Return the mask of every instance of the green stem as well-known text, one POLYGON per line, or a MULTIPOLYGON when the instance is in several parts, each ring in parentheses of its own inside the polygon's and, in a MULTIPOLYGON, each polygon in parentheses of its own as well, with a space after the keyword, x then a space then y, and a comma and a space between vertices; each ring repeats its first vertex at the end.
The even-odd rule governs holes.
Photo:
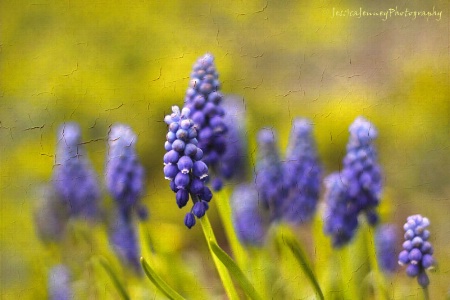
POLYGON ((150 266, 145 260, 142 256, 141 259, 141 264, 147 276, 164 295, 173 300, 183 300, 185 299, 174 290, 162 279, 157 274, 150 266))
POLYGON ((105 258, 101 257, 99 257, 99 261, 100 265, 104 268, 113 282, 114 285, 123 299, 127 300, 131 299, 123 284, 118 278, 118 277, 109 264, 105 258))
POLYGON ((344 294, 347 294, 347 299, 361 299, 359 292, 356 282, 355 274, 356 270, 355 271, 352 263, 354 258, 352 253, 350 250, 350 245, 345 245, 341 252, 342 255, 341 258, 343 273, 344 275, 342 279, 343 287, 344 294))
POLYGON ((235 259, 240 267, 244 267, 246 263, 247 259, 247 255, 245 250, 238 240, 236 233, 233 226, 232 219, 232 210, 230 204, 229 193, 228 189, 224 188, 223 190, 215 194, 216 198, 215 202, 217 207, 220 218, 224 227, 226 236, 231 248, 232 252, 234 255, 235 259))
POLYGON ((362 226, 366 227, 364 229, 366 239, 366 243, 368 251, 370 267, 373 272, 375 278, 375 282, 376 286, 374 289, 375 293, 375 299, 381 298, 380 293, 382 294, 384 299, 389 299, 389 294, 386 288, 385 280, 383 275, 380 270, 376 253, 376 244, 374 238, 374 229, 368 224, 366 223, 362 226))
POLYGON ((210 240, 209 244, 211 248, 214 253, 226 267, 234 277, 240 284, 245 293, 252 299, 257 300, 263 300, 256 291, 254 287, 246 277, 242 271, 234 261, 228 255, 228 254, 219 247, 216 242, 210 240))
POLYGON ((264 248, 251 247, 247 250, 249 250, 249 256, 253 259, 246 261, 246 270, 250 273, 250 278, 254 284, 255 288, 261 293, 265 295, 269 295, 270 293, 267 286, 267 274, 273 274, 270 269, 268 262, 269 258, 266 257, 267 255, 264 248))
POLYGON ((298 242, 293 234, 289 228, 280 226, 280 233, 278 236, 278 241, 280 245, 285 244, 291 252, 295 258, 297 262, 310 282, 319 298, 323 300, 324 296, 316 277, 299 242, 298 242))
POLYGON ((209 242, 212 241, 217 244, 217 242, 209 220, 206 214, 203 217, 199 219, 209 249, 212 255, 215 265, 220 277, 225 290, 230 300, 239 299, 238 293, 235 288, 229 273, 225 266, 221 262, 214 253, 209 242))
POLYGON ((422 291, 423 289, 424 300, 428 300, 430 299, 428 287, 423 287, 422 291))

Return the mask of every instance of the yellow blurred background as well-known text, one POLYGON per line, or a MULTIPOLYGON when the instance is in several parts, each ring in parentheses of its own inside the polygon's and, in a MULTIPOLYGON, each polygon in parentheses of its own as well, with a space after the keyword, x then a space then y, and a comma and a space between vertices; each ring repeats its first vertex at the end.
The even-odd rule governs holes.
MULTIPOLYGON (((420 213, 429 217, 438 270, 430 279, 436 296, 450 290, 450 235, 448 219, 450 208, 450 148, 449 1, 172 1, 61 1, 35 0, 30 1, 1 1, 0 6, 0 199, 1 203, 0 226, 0 293, 4 299, 33 299, 47 282, 36 269, 46 268, 47 251, 37 237, 34 230, 33 211, 42 187, 50 181, 54 160, 57 129, 62 122, 75 121, 81 125, 86 149, 102 182, 106 152, 106 137, 110 124, 121 122, 131 125, 138 135, 137 149, 147 173, 147 188, 144 200, 150 211, 150 219, 145 225, 157 245, 170 253, 189 253, 206 249, 199 227, 188 231, 182 223, 184 212, 176 207, 174 196, 161 174, 166 127, 162 120, 173 104, 182 106, 191 66, 198 57, 208 52, 214 54, 224 94, 238 95, 244 99, 248 118, 249 153, 255 153, 255 134, 261 127, 271 127, 278 131, 280 151, 284 152, 293 118, 303 116, 312 120, 321 159, 328 174, 340 168, 348 136, 347 128, 359 114, 372 121, 379 130, 377 145, 384 175, 386 207, 382 220, 402 225, 409 214, 420 213), (367 10, 377 11, 391 8, 417 10, 442 10, 442 19, 394 17, 383 20, 378 17, 333 17, 333 9, 367 10)), ((213 209, 210 216, 223 240, 222 230, 213 209)), ((411 284, 401 270, 398 275, 411 284)))

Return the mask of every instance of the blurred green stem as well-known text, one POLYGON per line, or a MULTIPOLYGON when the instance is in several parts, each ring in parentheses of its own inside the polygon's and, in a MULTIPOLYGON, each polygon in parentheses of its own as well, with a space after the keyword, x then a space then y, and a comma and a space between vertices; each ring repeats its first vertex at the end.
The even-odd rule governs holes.
POLYGON ((216 204, 220 218, 224 227, 227 238, 236 261, 241 268, 246 265, 247 258, 247 254, 245 250, 239 241, 235 232, 232 221, 232 211, 230 203, 230 192, 228 188, 223 188, 222 191, 216 193, 216 201, 214 201, 216 204))
POLYGON ((128 294, 123 284, 119 279, 117 275, 111 267, 107 260, 103 257, 99 257, 98 260, 100 264, 108 274, 117 290, 123 299, 127 300, 131 299, 128 294))
POLYGON ((199 219, 205 238, 214 261, 215 265, 220 277, 225 290, 230 300, 239 299, 238 293, 235 289, 234 285, 226 267, 222 263, 217 257, 214 253, 211 247, 210 242, 211 241, 217 244, 217 240, 216 239, 209 220, 206 214, 201 218, 199 219))
POLYGON ((363 227, 365 234, 366 243, 367 247, 367 250, 369 257, 370 268, 374 277, 375 287, 374 286, 375 299, 379 299, 383 298, 385 299, 389 299, 389 295, 386 286, 384 277, 380 270, 376 253, 376 244, 374 238, 374 234, 375 228, 371 227, 368 223, 364 222, 363 227), (380 296, 383 295, 383 297, 380 296))
POLYGON ((353 262, 352 264, 354 258, 349 245, 345 245, 340 251, 341 255, 341 267, 343 275, 342 280, 344 295, 348 295, 344 298, 349 299, 361 299, 361 295, 360 295, 358 287, 356 284, 356 280, 354 277, 356 272, 353 267, 353 262))
POLYGON ((280 225, 277 237, 278 242, 280 246, 281 251, 285 244, 293 255, 295 259, 310 282, 314 289, 319 299, 324 299, 324 296, 316 277, 306 256, 300 244, 297 240, 289 227, 280 225))
POLYGON ((270 292, 267 286, 268 283, 266 278, 267 272, 271 272, 267 269, 269 268, 267 261, 268 259, 266 250, 263 248, 258 248, 254 247, 249 249, 249 254, 252 259, 246 261, 247 268, 245 269, 249 271, 253 283, 256 289, 257 290, 264 295, 269 295, 270 292))
POLYGON ((428 300, 430 299, 429 294, 429 292, 428 287, 424 287, 423 290, 424 300, 428 300))

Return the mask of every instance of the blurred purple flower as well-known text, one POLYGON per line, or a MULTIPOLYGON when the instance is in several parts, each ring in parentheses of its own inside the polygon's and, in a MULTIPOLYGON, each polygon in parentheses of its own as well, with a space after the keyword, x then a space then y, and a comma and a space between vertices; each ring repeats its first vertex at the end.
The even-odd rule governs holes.
POLYGON ((142 218, 146 218, 146 208, 139 203, 144 191, 144 169, 140 163, 137 156, 135 147, 137 138, 130 127, 122 124, 116 124, 110 129, 108 142, 109 148, 106 165, 106 183, 108 190, 122 211, 126 214, 133 208, 137 209, 138 215, 142 218))
POLYGON ((350 137, 347 147, 347 153, 343 161, 343 168, 341 175, 342 180, 347 189, 347 192, 357 206, 358 213, 363 212, 366 214, 368 221, 371 225, 375 225, 378 221, 378 217, 375 210, 379 203, 382 189, 382 180, 380 167, 377 161, 377 153, 373 141, 377 136, 377 132, 372 123, 359 116, 352 124, 349 129, 350 137))
POLYGON ((247 171, 247 147, 245 133, 245 109, 243 101, 231 96, 226 96, 223 106, 226 113, 224 117, 224 122, 228 130, 225 136, 227 142, 227 146, 223 155, 220 161, 220 172, 223 177, 228 180, 234 178, 238 180, 244 179, 247 171))
POLYGON ((89 162, 81 141, 81 132, 79 126, 75 123, 66 123, 61 126, 59 130, 59 138, 56 157, 56 163, 53 175, 53 181, 55 190, 59 198, 69 207, 71 217, 84 217, 92 219, 96 218, 99 213, 98 201, 100 197, 100 193, 96 175, 89 162))
POLYGON ((312 128, 308 120, 304 119, 296 119, 294 122, 286 155, 286 160, 283 166, 283 183, 287 193, 286 197, 283 204, 283 218, 291 223, 299 224, 310 220, 315 212, 319 196, 321 184, 321 167, 319 163, 313 138, 311 133, 312 128))
POLYGON ((231 197, 232 215, 233 224, 238 237, 242 244, 257 246, 262 246, 265 240, 268 225, 268 221, 265 217, 265 212, 258 198, 258 193, 253 185, 247 184, 243 184, 236 186, 231 197))
POLYGON ((262 129, 258 135, 258 154, 256 164, 256 173, 255 182, 258 193, 263 205, 270 210, 272 219, 281 219, 283 212, 283 202, 285 195, 283 187, 283 171, 276 144, 276 140, 274 132, 269 129, 262 129))
POLYGON ((71 285, 71 274, 69 269, 64 265, 60 264, 52 267, 49 272, 48 285, 49 299, 54 300, 66 300, 73 299, 73 293, 71 285))
POLYGON ((325 178, 326 191, 325 198, 325 208, 323 216, 324 222, 324 230, 326 234, 331 236, 333 247, 339 248, 347 244, 354 236, 358 226, 357 207, 354 202, 349 196, 340 176, 340 173, 334 173, 325 178))
POLYGON ((379 264, 382 270, 388 273, 394 273, 397 267, 396 250, 396 246, 398 241, 396 231, 396 227, 392 225, 385 224, 378 227, 376 233, 375 239, 376 245, 376 251, 379 264))
POLYGON ((131 266, 134 271, 139 274, 141 273, 140 256, 141 256, 138 235, 136 226, 133 221, 132 214, 129 212, 124 211, 120 209, 116 209, 110 226, 109 239, 113 249, 124 265, 131 266))

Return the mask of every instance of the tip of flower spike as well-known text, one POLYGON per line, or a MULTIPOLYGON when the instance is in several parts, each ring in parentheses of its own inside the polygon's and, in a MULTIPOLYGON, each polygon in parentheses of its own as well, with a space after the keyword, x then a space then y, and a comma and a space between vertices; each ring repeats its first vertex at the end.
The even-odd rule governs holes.
POLYGON ((208 53, 207 53, 201 57, 200 60, 203 64, 211 64, 214 60, 214 56, 212 54, 208 53))
POLYGON ((180 110, 178 106, 172 106, 171 109, 172 107, 172 112, 177 115, 180 115, 180 110))
POLYGON ((129 147, 135 144, 137 139, 136 135, 135 135, 130 126, 128 126, 124 124, 116 124, 111 127, 109 134, 109 140, 108 140, 110 147, 115 147, 120 145, 123 147, 129 147))
POLYGON ((294 120, 293 128, 294 132, 295 132, 302 135, 305 134, 309 134, 311 131, 312 127, 309 120, 300 118, 298 118, 294 120))
POLYGON ((270 129, 269 129, 265 128, 267 129, 262 129, 258 134, 258 140, 260 144, 270 144, 275 142, 275 133, 270 129))
POLYGON ((378 133, 376 129, 373 124, 361 116, 360 116, 355 119, 355 120, 351 125, 349 128, 349 131, 352 137, 356 138, 360 143, 364 143, 365 144, 378 137, 378 133))
POLYGON ((81 130, 78 124, 74 122, 69 122, 71 123, 66 123, 60 126, 59 131, 59 137, 62 143, 63 143, 68 146, 74 146, 78 145, 81 141, 81 130))

